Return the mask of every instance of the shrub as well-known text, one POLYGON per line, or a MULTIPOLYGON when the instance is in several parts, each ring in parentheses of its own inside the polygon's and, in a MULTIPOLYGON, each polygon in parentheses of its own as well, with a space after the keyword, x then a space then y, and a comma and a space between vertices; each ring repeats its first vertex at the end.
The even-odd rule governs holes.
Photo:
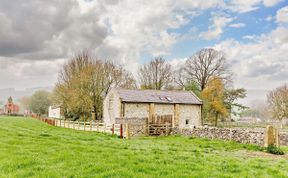
POLYGON ((279 155, 284 155, 284 152, 278 147, 273 145, 269 145, 267 148, 267 152, 272 154, 279 155))

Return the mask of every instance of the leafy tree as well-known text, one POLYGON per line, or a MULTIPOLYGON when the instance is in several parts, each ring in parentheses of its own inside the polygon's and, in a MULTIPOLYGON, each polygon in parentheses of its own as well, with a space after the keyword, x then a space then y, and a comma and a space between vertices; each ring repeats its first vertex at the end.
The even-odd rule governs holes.
MULTIPOLYGON (((242 108, 246 108, 237 102, 237 99, 246 97, 246 92, 244 88, 237 89, 229 88, 232 83, 232 74, 229 70, 225 56, 222 52, 215 50, 211 48, 205 48, 197 52, 188 59, 184 65, 180 69, 176 71, 175 77, 175 81, 178 85, 186 90, 190 90, 194 92, 197 96, 204 100, 204 106, 202 110, 202 117, 211 117, 211 112, 215 114, 216 113, 216 116, 220 115, 223 117, 229 115, 224 112, 230 113, 230 118, 232 111, 232 107, 235 106, 242 108), (212 88, 217 86, 222 89, 219 91, 211 91, 211 82, 214 83, 212 88), (216 100, 211 100, 214 92, 221 94, 216 100), (208 84, 210 89, 205 90, 208 84), (223 107, 223 103, 226 108, 224 111, 223 107), (215 111, 219 110, 218 115, 215 111), (223 108, 223 112, 221 111, 223 108)), ((218 120, 216 119, 216 125, 218 120)), ((202 121, 203 124, 203 118, 202 121)))
POLYGON ((48 114, 48 109, 51 104, 51 93, 50 93, 46 91, 37 91, 31 96, 29 104, 29 108, 35 113, 39 114, 40 115, 48 114))
POLYGON ((197 96, 201 98, 201 90, 199 86, 195 81, 191 81, 191 82, 186 83, 185 88, 186 91, 193 91, 197 96))
POLYGON ((246 109, 242 111, 241 116, 244 117, 258 117, 259 118, 263 117, 263 115, 260 111, 255 109, 249 108, 250 109, 246 109))
POLYGON ((224 102, 229 113, 229 119, 231 120, 232 109, 234 105, 235 106, 242 109, 245 109, 248 108, 243 105, 238 103, 236 103, 237 99, 244 98, 246 97, 246 90, 243 88, 234 89, 232 88, 227 88, 229 89, 225 89, 224 94, 224 102))
POLYGON ((207 85, 203 91, 201 93, 203 101, 204 99, 204 104, 203 106, 206 113, 204 113, 208 119, 215 123, 214 124, 216 127, 220 116, 224 117, 227 116, 228 112, 224 102, 224 85, 221 79, 217 77, 213 77, 208 81, 207 85))
POLYGON ((20 98, 19 101, 21 105, 21 106, 24 110, 29 109, 30 101, 30 97, 25 97, 27 96, 20 98))
MULTIPOLYGON (((267 99, 271 113, 273 118, 280 121, 282 123, 282 121, 284 118, 288 118, 288 86, 286 85, 282 85, 284 86, 279 87, 274 90, 270 91, 268 95, 267 94, 267 99)), ((282 124, 281 125, 282 128, 282 124)))
POLYGON ((173 80, 172 72, 172 68, 170 64, 161 57, 158 57, 154 59, 149 63, 139 68, 139 75, 141 88, 146 89, 153 89, 157 90, 166 89, 170 87, 173 80))

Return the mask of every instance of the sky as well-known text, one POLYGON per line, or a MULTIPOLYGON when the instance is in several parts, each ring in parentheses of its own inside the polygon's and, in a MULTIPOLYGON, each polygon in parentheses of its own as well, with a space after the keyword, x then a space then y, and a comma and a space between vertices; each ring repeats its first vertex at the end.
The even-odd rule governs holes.
POLYGON ((230 67, 234 74, 234 87, 243 87, 255 91, 267 91, 287 83, 288 75, 288 0, 211 0, 207 1, 199 0, 92 0, 51 0, 47 1, 31 0, 0 0, 0 88, 13 88, 20 89, 44 86, 53 86, 57 80, 57 75, 63 64, 74 55, 84 50, 89 51, 99 58, 112 60, 122 65, 128 70, 135 74, 139 66, 157 56, 164 56, 175 68, 183 63, 197 51, 203 48, 211 47, 224 52, 230 67))

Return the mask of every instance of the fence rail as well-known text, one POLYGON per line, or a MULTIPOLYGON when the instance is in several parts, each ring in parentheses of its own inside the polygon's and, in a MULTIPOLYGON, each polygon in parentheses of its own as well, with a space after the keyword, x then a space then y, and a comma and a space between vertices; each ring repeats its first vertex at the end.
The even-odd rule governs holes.
POLYGON ((95 121, 85 122, 76 121, 64 120, 48 118, 43 118, 35 116, 33 117, 32 115, 32 117, 54 126, 72 129, 77 130, 98 132, 111 134, 120 136, 120 138, 125 138, 127 139, 133 136, 141 135, 154 136, 165 135, 169 135, 173 129, 173 127, 172 123, 167 122, 163 123, 154 123, 138 124, 126 123, 108 124, 100 122, 95 121))
POLYGON ((50 125, 77 130, 88 131, 100 132, 109 134, 116 135, 120 136, 120 138, 129 138, 129 128, 128 124, 109 124, 98 122, 93 121, 87 122, 71 121, 67 120, 53 119, 49 118, 33 117, 44 122, 50 125))

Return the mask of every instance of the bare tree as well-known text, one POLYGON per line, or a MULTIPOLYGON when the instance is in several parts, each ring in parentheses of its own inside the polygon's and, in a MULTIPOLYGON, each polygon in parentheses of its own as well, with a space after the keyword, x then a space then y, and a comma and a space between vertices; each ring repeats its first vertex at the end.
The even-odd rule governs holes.
POLYGON ((207 49, 202 49, 188 59, 185 64, 184 70, 187 76, 188 80, 197 82, 201 89, 201 92, 205 88, 208 82, 212 77, 216 77, 220 78, 225 81, 226 80, 230 79, 231 74, 228 70, 227 68, 226 59, 222 53, 213 49, 209 48, 207 49))
POLYGON ((131 88, 136 87, 136 82, 132 75, 122 67, 111 62, 97 59, 91 57, 88 53, 85 52, 78 55, 73 58, 65 65, 60 73, 58 81, 54 91, 54 100, 57 104, 61 105, 64 110, 71 116, 77 118, 81 117, 85 119, 86 118, 90 117, 91 112, 95 114, 93 119, 100 119, 102 115, 102 103, 104 98, 112 87, 122 87, 131 88))
POLYGON ((179 69, 174 71, 174 80, 177 85, 182 89, 186 89, 185 88, 187 84, 187 77, 184 66, 179 69))
POLYGON ((164 89, 169 87, 173 80, 172 73, 172 69, 170 64, 161 57, 158 57, 154 59, 149 63, 139 68, 139 75, 141 88, 148 89, 152 89, 159 90, 164 89))
MULTIPOLYGON (((271 112, 273 117, 278 120, 282 123, 282 120, 286 118, 288 118, 288 86, 286 85, 284 85, 280 87, 275 89, 275 90, 269 92, 268 96, 267 94, 267 99, 269 106, 271 112)), ((281 125, 282 127, 282 124, 281 125)))

